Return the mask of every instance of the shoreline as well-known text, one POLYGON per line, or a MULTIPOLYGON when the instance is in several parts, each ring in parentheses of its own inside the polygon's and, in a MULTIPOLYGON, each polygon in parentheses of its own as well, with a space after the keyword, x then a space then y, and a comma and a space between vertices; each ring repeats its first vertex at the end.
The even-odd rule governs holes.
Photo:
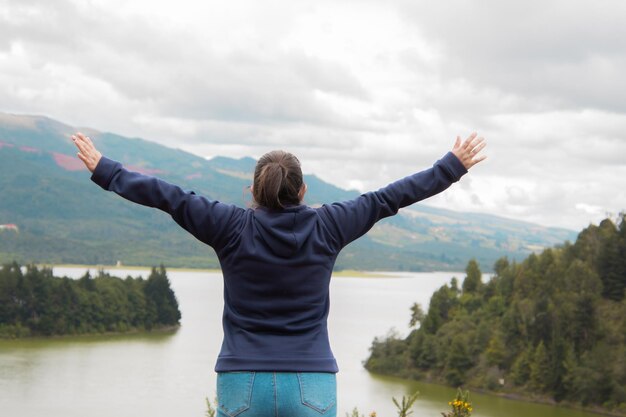
MULTIPOLYGON (((558 402, 552 398, 535 394, 512 391, 507 392, 501 391, 492 391, 487 389, 474 387, 468 385, 461 388, 464 390, 470 390, 470 395, 473 393, 501 398, 508 400, 532 404, 537 404, 585 412, 600 415, 614 417, 626 417, 626 412, 611 410, 597 406, 585 406, 567 401, 558 402)), ((396 378, 399 380, 407 382, 415 382, 434 385, 453 389, 453 387, 432 379, 427 378, 423 379, 416 379, 398 376, 399 375, 372 372, 366 369, 368 373, 378 376, 396 378)))
MULTIPOLYGON (((107 265, 99 264, 95 265, 85 264, 58 264, 38 263, 34 264, 39 268, 45 267, 46 268, 68 268, 73 269, 118 270, 136 270, 141 271, 145 270, 149 271, 158 266, 148 266, 126 265, 107 265)), ((201 268, 179 267, 165 267, 167 271, 188 272, 198 272, 221 273, 221 269, 215 268, 201 268)))
POLYGON ((518 392, 500 392, 470 387, 469 390, 480 394, 493 396, 521 402, 540 404, 586 412, 602 415, 616 417, 622 417, 626 416, 626 413, 605 409, 599 406, 587 407, 567 401, 558 402, 551 398, 533 394, 526 394, 518 392))
POLYGON ((46 341, 59 340, 78 339, 82 340, 113 337, 124 336, 143 336, 155 334, 156 335, 164 335, 168 333, 176 333, 181 328, 181 324, 157 327, 150 330, 136 328, 123 332, 105 331, 107 332, 94 332, 78 334, 58 334, 46 336, 44 335, 37 335, 18 337, 0 337, 0 343, 22 341, 46 341))
MULTIPOLYGON (((39 268, 59 268, 100 270, 121 270, 144 271, 149 271, 154 267, 150 266, 124 265, 110 265, 68 264, 56 264, 38 263, 34 264, 39 268)), ((350 269, 345 269, 332 272, 332 277, 343 278, 399 278, 393 274, 401 273, 405 271, 369 271, 350 269)), ((184 272, 196 272, 217 273, 221 274, 222 270, 218 268, 204 268, 182 267, 165 267, 167 271, 184 272)))

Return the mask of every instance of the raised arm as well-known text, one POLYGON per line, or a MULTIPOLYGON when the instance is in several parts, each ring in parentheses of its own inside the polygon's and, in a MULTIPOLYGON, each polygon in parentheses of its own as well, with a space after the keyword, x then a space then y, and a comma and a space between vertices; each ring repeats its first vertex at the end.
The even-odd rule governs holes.
POLYGON ((102 156, 88 137, 78 133, 71 137, 79 150, 78 156, 92 173, 91 179, 105 190, 112 191, 128 200, 141 205, 157 208, 171 215, 178 224, 203 242, 215 247, 220 245, 220 240, 230 231, 228 225, 233 216, 244 210, 237 207, 206 199, 191 192, 185 192, 179 187, 157 178, 126 170, 120 163, 102 156))
POLYGON ((323 206, 319 212, 335 238, 339 249, 366 233, 375 223, 383 218, 396 214, 399 209, 434 195, 443 191, 465 174, 469 168, 485 159, 484 155, 478 154, 486 145, 483 139, 473 133, 462 143, 458 136, 452 151, 448 153, 430 168, 397 181, 377 191, 364 194, 353 200, 323 206))

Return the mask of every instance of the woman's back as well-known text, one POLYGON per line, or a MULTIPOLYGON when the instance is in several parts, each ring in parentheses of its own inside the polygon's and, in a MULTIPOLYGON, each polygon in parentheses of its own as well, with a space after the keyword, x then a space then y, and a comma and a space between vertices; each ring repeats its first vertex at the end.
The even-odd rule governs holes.
POLYGON ((332 238, 315 209, 300 204, 277 211, 260 208, 246 210, 234 208, 230 220, 232 237, 224 239, 227 244, 216 249, 224 276, 224 340, 216 367, 217 371, 251 370, 306 371, 337 372, 337 366, 329 345, 326 322, 329 310, 329 282, 337 251, 332 243, 332 238))
MULTIPOLYGON (((328 290, 331 274, 337 255, 343 247, 369 230, 378 220, 396 213, 402 207, 441 191, 460 178, 466 171, 457 158, 449 153, 431 168, 395 182, 375 192, 367 193, 355 199, 314 209, 303 205, 293 205, 271 210, 263 207, 245 210, 225 205, 214 211, 222 217, 224 236, 214 236, 213 245, 221 264, 224 277, 224 340, 215 371, 259 370, 337 372, 337 366, 329 344, 326 324, 330 304, 328 290)), ((206 212, 191 217, 207 216, 206 212)))

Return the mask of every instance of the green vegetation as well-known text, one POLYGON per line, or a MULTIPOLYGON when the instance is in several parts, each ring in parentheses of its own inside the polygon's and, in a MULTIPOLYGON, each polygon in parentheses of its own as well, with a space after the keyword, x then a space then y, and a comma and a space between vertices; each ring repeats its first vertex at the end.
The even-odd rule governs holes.
POLYGON ((442 417, 470 417, 473 410, 472 404, 469 398, 469 391, 464 391, 459 388, 457 391, 456 397, 448 403, 451 407, 451 411, 446 413, 442 413, 442 417))
POLYGON ((101 271, 94 279, 88 273, 76 281, 66 277, 54 277, 51 269, 29 266, 22 268, 16 262, 0 267, 0 338, 14 338, 30 336, 44 336, 112 332, 126 332, 136 330, 149 330, 162 327, 178 325, 181 317, 176 298, 172 290, 164 267, 153 268, 148 279, 128 277, 124 279, 111 276, 101 271))
POLYGON ((415 392, 414 394, 409 395, 409 397, 403 396, 401 401, 396 400, 396 398, 392 396, 392 400, 398 411, 398 417, 406 417, 413 413, 411 409, 418 397, 419 393, 415 392))
POLYGON ((569 243, 531 255, 518 264, 502 257, 494 266, 495 274, 484 284, 480 279, 481 274, 477 263, 473 260, 468 263, 465 278, 461 286, 455 278, 434 293, 426 314, 417 304, 411 309, 411 325, 421 324, 404 339, 392 335, 384 339, 374 339, 365 367, 373 372, 446 383, 453 386, 465 385, 491 391, 507 392, 534 398, 626 412, 626 215, 621 215, 619 228, 609 219, 582 231, 573 245, 569 243))

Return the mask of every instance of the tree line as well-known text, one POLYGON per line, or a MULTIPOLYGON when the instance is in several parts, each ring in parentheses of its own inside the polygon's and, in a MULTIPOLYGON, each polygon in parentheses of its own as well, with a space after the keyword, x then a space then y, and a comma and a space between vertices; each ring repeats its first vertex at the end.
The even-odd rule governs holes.
POLYGON ((482 281, 479 265, 473 260, 467 264, 466 275, 460 286, 456 277, 433 293, 427 313, 416 303, 411 309, 410 325, 416 328, 404 339, 391 335, 373 340, 370 356, 365 363, 367 369, 374 372, 490 390, 509 392, 626 412, 626 215, 620 215, 619 226, 609 219, 585 229, 578 236, 574 244, 568 243, 531 255, 519 263, 502 258, 495 263, 493 276, 486 282, 482 281))
POLYGON ((94 277, 87 273, 79 279, 71 279, 67 277, 55 277, 50 268, 38 268, 33 265, 23 267, 14 262, 0 267, 0 338, 6 338, 113 332, 125 332, 135 330, 150 330, 161 327, 178 325, 181 315, 175 295, 172 289, 164 267, 153 268, 147 279, 128 277, 124 279, 118 278, 101 271, 94 277))

